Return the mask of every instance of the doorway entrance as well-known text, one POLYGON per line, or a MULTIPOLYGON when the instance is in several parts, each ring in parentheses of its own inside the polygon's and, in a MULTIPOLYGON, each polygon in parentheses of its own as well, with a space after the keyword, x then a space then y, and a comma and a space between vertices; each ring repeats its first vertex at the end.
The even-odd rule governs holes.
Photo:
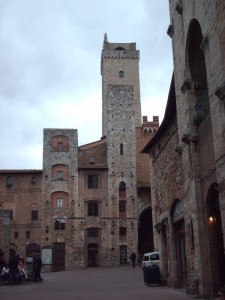
POLYGON ((178 286, 181 288, 186 288, 187 272, 187 261, 186 252, 187 254, 186 247, 185 229, 184 214, 184 210, 183 203, 178 199, 177 198, 174 202, 172 212, 172 217, 174 232, 175 250, 177 262, 177 270, 178 286))
POLYGON ((139 255, 144 255, 142 254, 150 252, 154 251, 153 233, 152 216, 152 209, 150 208, 146 208, 141 214, 139 218, 138 238, 138 251, 139 255))
POLYGON ((175 226, 176 242, 176 246, 178 273, 179 287, 184 288, 186 287, 187 271, 186 249, 185 236, 185 231, 184 220, 180 220, 182 221, 176 223, 175 226))
POLYGON ((87 266, 90 267, 98 267, 98 244, 97 244, 91 243, 93 244, 88 244, 87 249, 87 259, 88 257, 87 266))
POLYGON ((65 243, 54 243, 53 254, 53 271, 55 272, 60 271, 64 271, 65 269, 65 243))

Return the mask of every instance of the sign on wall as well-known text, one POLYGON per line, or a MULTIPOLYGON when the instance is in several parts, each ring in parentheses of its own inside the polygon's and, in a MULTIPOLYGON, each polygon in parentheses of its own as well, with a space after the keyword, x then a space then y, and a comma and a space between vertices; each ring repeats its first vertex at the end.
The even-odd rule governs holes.
POLYGON ((52 264, 52 249, 42 249, 42 263, 45 264, 52 264))

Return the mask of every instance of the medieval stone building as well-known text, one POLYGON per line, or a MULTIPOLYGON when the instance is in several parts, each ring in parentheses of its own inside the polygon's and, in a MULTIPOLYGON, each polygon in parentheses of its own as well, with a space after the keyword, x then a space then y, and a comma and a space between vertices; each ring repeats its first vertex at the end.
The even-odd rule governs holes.
POLYGON ((154 237, 156 249, 160 250, 162 259, 161 268, 169 286, 185 288, 188 294, 193 294, 208 298, 218 297, 218 291, 225 282, 225 134, 225 2, 221 0, 190 0, 186 1, 170 0, 169 2, 171 21, 168 32, 172 40, 174 63, 174 76, 172 80, 165 114, 162 124, 154 137, 142 151, 150 153, 152 170, 151 177, 153 220, 155 231, 154 237))
POLYGON ((140 153, 143 148, 155 133, 159 126, 158 117, 153 117, 153 122, 148 122, 147 117, 141 117, 139 70, 139 54, 135 43, 109 43, 105 34, 101 60, 102 90, 102 139, 86 145, 78 146, 78 133, 76 129, 44 129, 43 156, 43 170, 0 170, 0 219, 1 233, 0 247, 5 259, 13 252, 19 253, 30 261, 34 253, 41 253, 44 264, 43 268, 47 271, 69 270, 87 266, 113 266, 127 264, 132 251, 142 253, 154 250, 151 211, 150 180, 150 173, 148 161, 148 154, 140 153))

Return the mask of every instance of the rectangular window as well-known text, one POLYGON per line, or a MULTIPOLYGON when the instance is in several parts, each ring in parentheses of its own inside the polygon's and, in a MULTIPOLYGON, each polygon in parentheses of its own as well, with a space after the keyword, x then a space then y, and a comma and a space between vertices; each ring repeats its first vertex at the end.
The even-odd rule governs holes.
POLYGON ((30 238, 30 231, 26 231, 26 238, 30 238))
POLYGON ((88 216, 98 216, 98 202, 89 202, 88 205, 88 216))
POLYGON ((58 171, 57 174, 57 180, 63 180, 64 179, 64 175, 63 171, 58 171))
POLYGON ((120 201, 119 202, 119 218, 121 219, 125 219, 126 217, 126 201, 122 200, 120 201))
POLYGON ((31 178, 31 183, 34 184, 36 183, 36 178, 37 177, 33 176, 31 178))
POLYGON ((19 236, 19 232, 14 232, 14 237, 16 240, 19 236))
POLYGON ((31 220, 38 220, 38 210, 32 210, 31 213, 31 220))
POLYGON ((57 198, 57 199, 56 203, 57 207, 63 207, 63 198, 57 198))
POLYGON ((63 218, 57 218, 56 220, 55 218, 54 225, 54 230, 65 230, 65 219, 63 218))
POLYGON ((120 237, 126 237, 127 232, 127 228, 125 227, 119 227, 119 233, 120 237))
POLYGON ((123 155, 124 153, 123 143, 121 141, 120 146, 120 155, 123 155))
POLYGON ((98 187, 98 175, 88 175, 88 189, 97 189, 98 187))
POLYGON ((95 157, 94 156, 90 156, 89 159, 89 163, 91 164, 95 164, 95 157))
POLYGON ((126 201, 119 201, 119 212, 126 212, 126 201))
POLYGON ((57 151, 62 152, 63 150, 63 143, 59 142, 57 144, 57 151))

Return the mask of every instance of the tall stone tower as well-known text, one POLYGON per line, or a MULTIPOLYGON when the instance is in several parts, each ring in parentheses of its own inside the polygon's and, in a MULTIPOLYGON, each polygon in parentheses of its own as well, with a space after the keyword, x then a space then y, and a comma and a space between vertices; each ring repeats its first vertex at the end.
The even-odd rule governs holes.
POLYGON ((114 258, 114 264, 118 263, 123 264, 132 251, 137 251, 138 238, 137 237, 137 185, 136 162, 136 128, 141 126, 141 112, 140 99, 139 76, 139 52, 136 48, 136 43, 109 43, 105 34, 101 60, 102 88, 102 101, 103 105, 102 114, 102 130, 103 136, 106 136, 108 169, 108 217, 112 219, 113 232, 119 233, 111 236, 110 240, 112 248, 112 261, 114 258), (117 257, 119 252, 120 258, 117 257))
POLYGON ((65 269, 69 270, 79 266, 79 262, 76 258, 77 253, 79 253, 79 244, 76 240, 79 238, 78 205, 78 137, 76 129, 44 129, 43 160, 42 204, 42 219, 41 223, 42 233, 42 246, 45 250, 49 260, 45 263, 45 271, 48 267, 55 271, 60 271, 65 269))

